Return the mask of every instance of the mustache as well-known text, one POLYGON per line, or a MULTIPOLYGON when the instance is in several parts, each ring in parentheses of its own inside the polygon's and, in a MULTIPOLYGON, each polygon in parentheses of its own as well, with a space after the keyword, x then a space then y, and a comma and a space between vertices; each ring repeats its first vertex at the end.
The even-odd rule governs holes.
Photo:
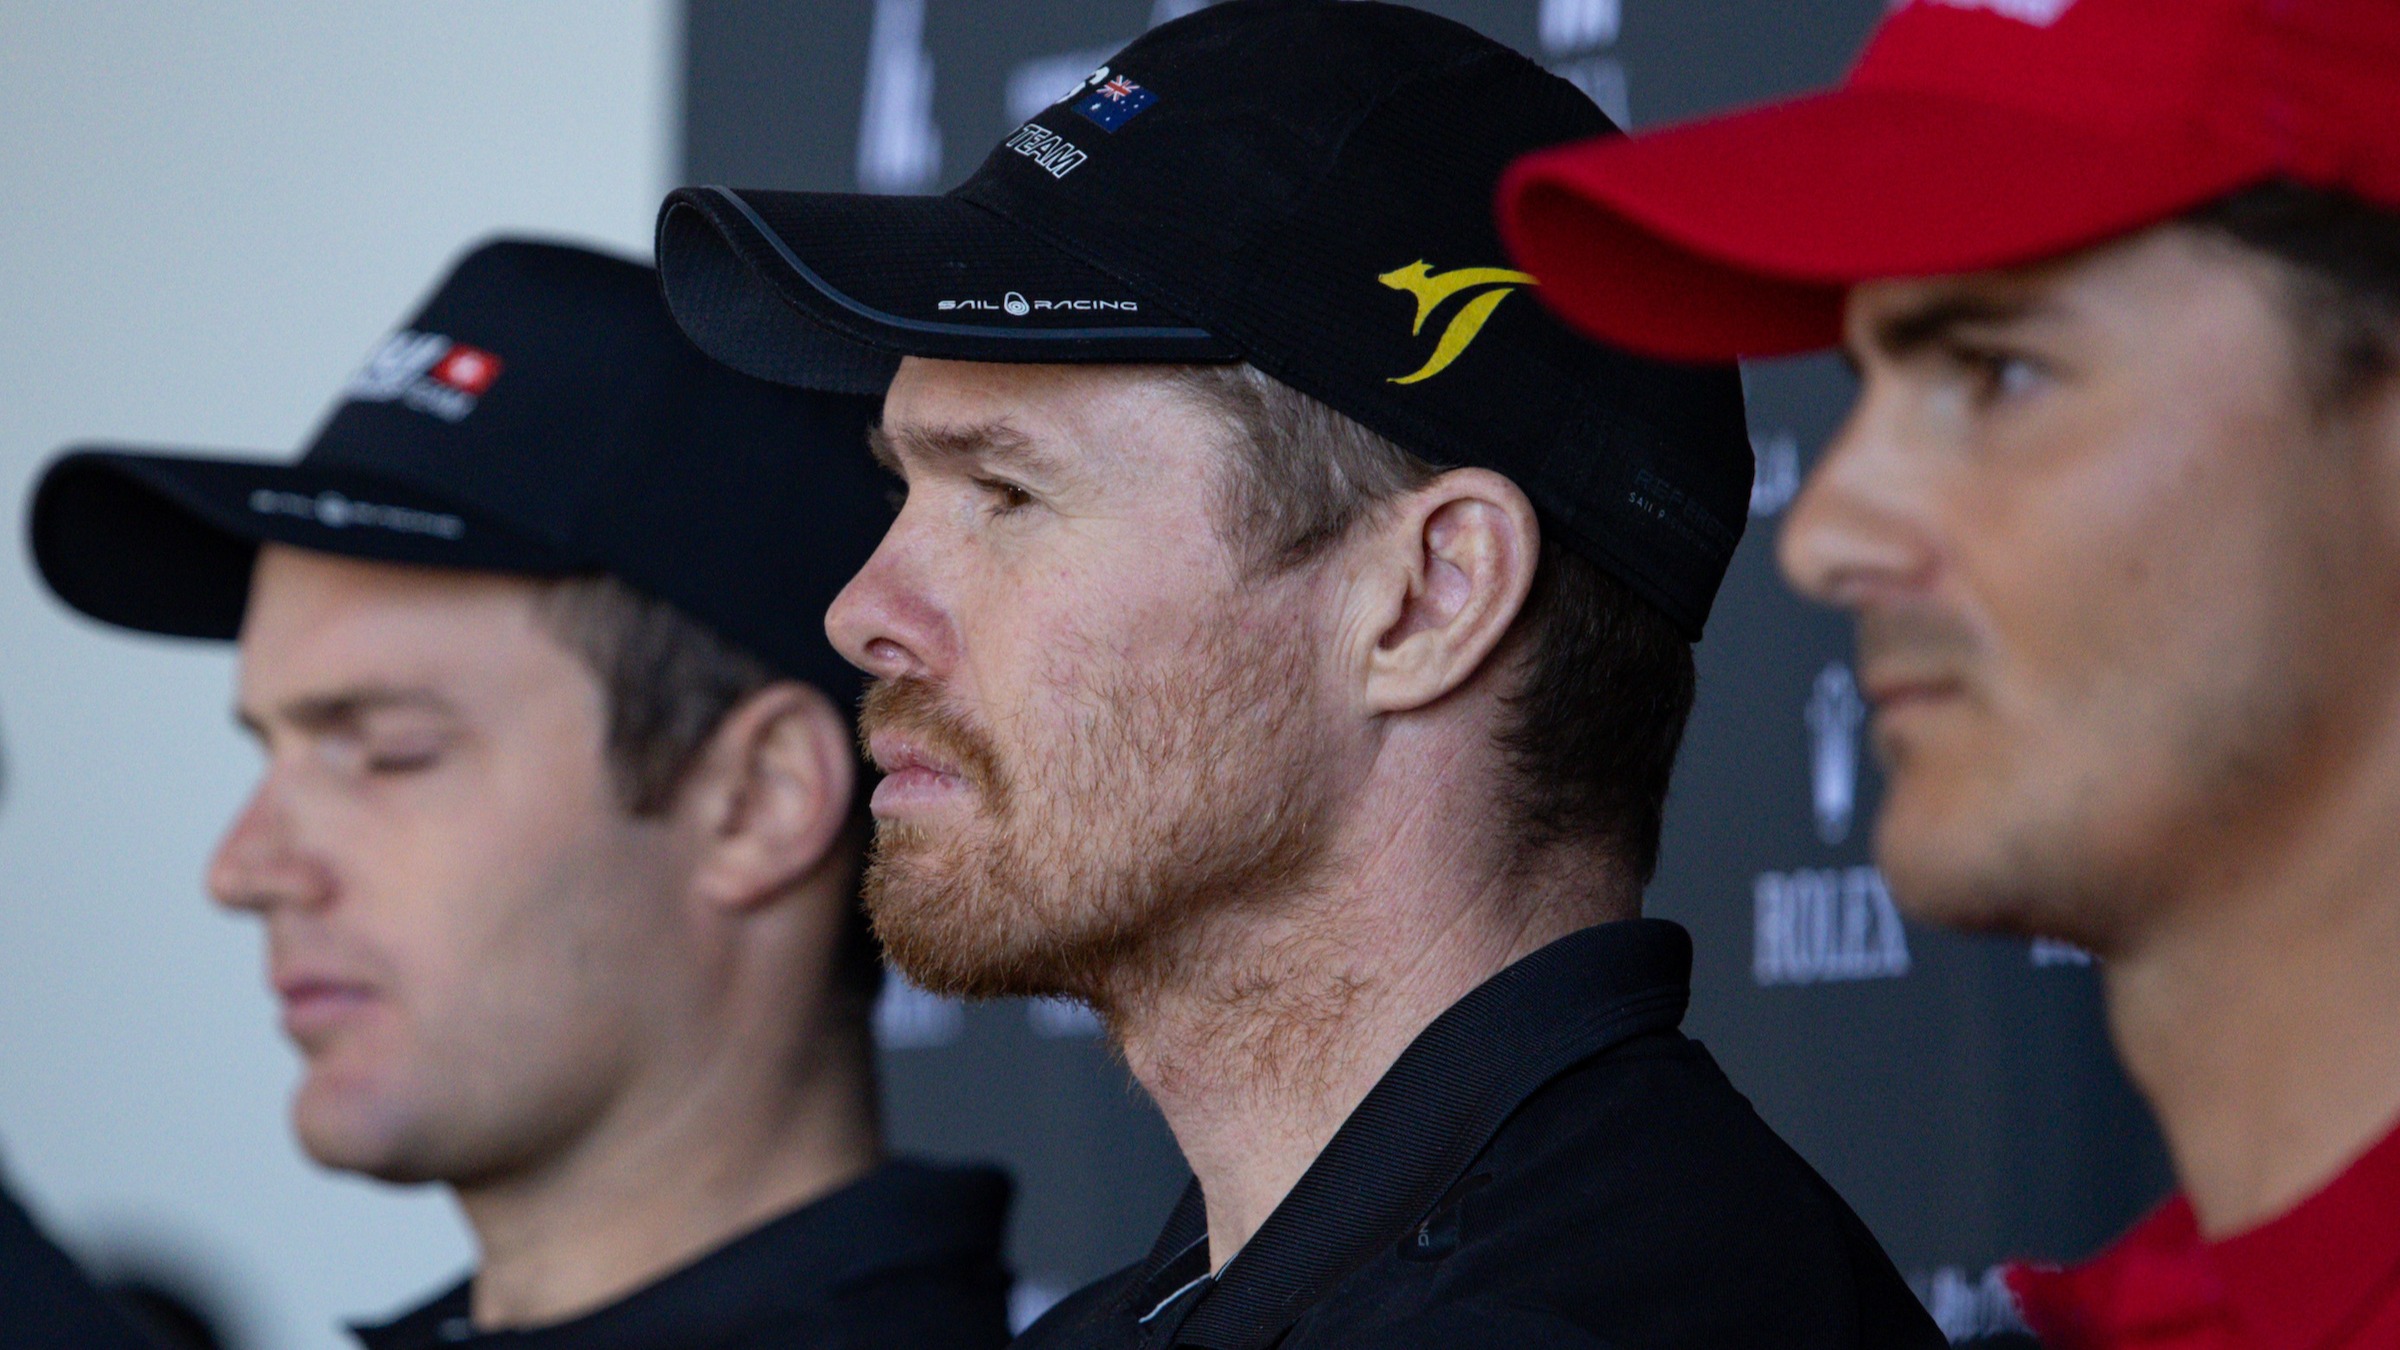
POLYGON ((950 705, 933 682, 914 676, 872 681, 863 696, 857 728, 862 750, 877 731, 888 731, 908 737, 930 753, 948 761, 973 787, 995 790, 1006 786, 999 755, 991 737, 963 712, 950 705))
POLYGON ((1973 627, 1959 615, 1932 605, 1919 602, 1877 606, 1859 611, 1856 617, 1857 665, 1862 671, 1877 668, 1958 672, 1982 653, 1983 643, 1973 627))

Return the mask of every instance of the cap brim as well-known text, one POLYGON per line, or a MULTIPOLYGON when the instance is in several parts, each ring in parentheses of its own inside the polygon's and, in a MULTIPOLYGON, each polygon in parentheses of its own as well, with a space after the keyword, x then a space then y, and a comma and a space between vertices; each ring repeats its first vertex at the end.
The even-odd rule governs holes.
POLYGON ((44 581, 65 603, 102 622, 168 636, 231 639, 239 632, 257 546, 268 542, 377 561, 557 576, 583 569, 556 549, 507 531, 487 516, 414 487, 352 472, 280 464, 102 449, 78 449, 52 463, 35 490, 28 523, 31 552, 44 581))
POLYGON ((669 306, 686 333, 710 356, 742 372, 781 383, 836 392, 879 394, 904 355, 990 362, 1204 362, 1237 359, 1237 349, 1140 294, 1117 278, 989 210, 957 198, 773 192, 701 187, 676 190, 661 207, 656 254, 669 306))
POLYGON ((1852 88, 1671 129, 1543 151, 1518 163, 1501 185, 1502 232, 1524 266, 1543 279, 1542 298, 1584 331, 1625 347, 1687 361, 1782 354, 1830 346, 1840 339, 1843 296, 1858 281, 1980 271, 2053 257, 2157 222, 2272 174, 2272 163, 2196 139, 2113 137, 2028 112, 1900 89, 1852 88))

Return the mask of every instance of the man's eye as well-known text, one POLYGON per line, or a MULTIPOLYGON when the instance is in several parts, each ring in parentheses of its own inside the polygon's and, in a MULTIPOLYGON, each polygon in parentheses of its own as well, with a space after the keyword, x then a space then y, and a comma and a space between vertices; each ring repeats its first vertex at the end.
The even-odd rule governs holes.
POLYGON ((438 740, 407 738, 371 742, 346 738, 331 738, 316 747, 320 761, 341 775, 359 778, 407 775, 434 767, 440 760, 443 748, 438 740))
POLYGON ((1998 359, 1993 379, 1996 390, 2003 397, 2023 395, 2030 392, 2046 378, 2047 372, 2039 363, 2021 356, 2009 356, 1998 359))
POLYGON ((1000 480, 978 479, 975 485, 992 500, 994 514, 1005 514, 1031 504, 1034 500, 1030 493, 1014 484, 1000 480))
POLYGON ((1968 370, 1975 382, 1978 402, 1988 403, 2021 398, 2038 390, 2049 379, 2050 371, 2041 361, 2016 353, 1983 350, 1960 352, 1959 363, 1968 370))
POLYGON ((424 735, 364 736, 336 734, 310 738, 306 754, 321 770, 340 778, 354 781, 412 774, 434 768, 441 762, 448 738, 431 733, 424 735))
POLYGON ((421 771, 432 767, 439 760, 439 749, 434 747, 402 747, 369 751, 364 757, 363 766, 366 772, 376 775, 397 775, 421 771))

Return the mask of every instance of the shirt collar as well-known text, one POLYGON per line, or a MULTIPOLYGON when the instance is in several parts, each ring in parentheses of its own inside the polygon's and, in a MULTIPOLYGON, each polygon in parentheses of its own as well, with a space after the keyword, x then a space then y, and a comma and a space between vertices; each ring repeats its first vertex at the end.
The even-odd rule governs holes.
POLYGON ((2279 1350, 2310 1350, 2330 1343, 2381 1298, 2392 1299, 2400 1268, 2400 1128, 2393 1128, 2327 1185, 2278 1218, 2218 1242, 2207 1249, 2239 1321, 2259 1344, 2279 1350))
POLYGON ((982 1256, 996 1263, 1011 1189, 1005 1175, 993 1169, 889 1161, 848 1185, 766 1223, 606 1307, 563 1323, 531 1330, 478 1333, 469 1318, 471 1282, 462 1282, 424 1305, 384 1324, 350 1328, 367 1350, 448 1350, 457 1346, 508 1347, 512 1350, 652 1350, 661 1346, 699 1343, 798 1314, 865 1277, 901 1268, 982 1256))
POLYGON ((2395 1127, 2325 1186, 2277 1218, 2215 1243, 2204 1240, 2186 1199, 2173 1197, 2102 1255, 2074 1269, 2018 1268, 2009 1276, 2029 1322, 2045 1341, 2070 1349, 2214 1328, 2267 1350, 2321 1350, 2368 1314, 2378 1300, 2400 1297, 2400 1148, 2400 1127, 2395 1127))
POLYGON ((1498 973, 1441 1014, 1413 1041, 1347 1119, 1254 1236, 1195 1299, 1177 1293, 1207 1273, 1205 1204, 1196 1180, 1186 1191, 1134 1285, 1128 1311, 1136 1320, 1167 1306, 1175 1344, 1214 1350, 1253 1350, 1271 1343, 1346 1277, 1400 1240, 1455 1183, 1524 1100, 1562 1072, 1630 1038, 1677 1027, 1688 1003, 1691 943, 1683 928, 1664 920, 1636 919, 1589 928, 1560 939, 1498 973))

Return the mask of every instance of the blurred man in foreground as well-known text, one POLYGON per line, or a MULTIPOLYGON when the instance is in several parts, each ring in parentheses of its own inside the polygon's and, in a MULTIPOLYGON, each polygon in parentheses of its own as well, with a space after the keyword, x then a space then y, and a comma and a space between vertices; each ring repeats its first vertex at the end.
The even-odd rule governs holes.
POLYGON ((808 383, 844 351, 866 372, 898 364, 877 444, 908 490, 901 516, 827 619, 841 650, 877 677, 862 720, 883 778, 868 900, 894 960, 919 983, 964 996, 1067 995, 1093 1003, 1174 1131, 1197 1176, 1148 1260, 1069 1299, 1026 1335, 1033 1347, 1939 1345, 1939 1336, 1863 1226, 1676 1029, 1688 998, 1689 937, 1639 913, 1694 678, 1691 650, 1743 525, 1751 466, 1735 374, 1589 351, 1518 293, 1529 279, 1499 266, 1488 199, 1510 155, 1607 127, 1575 89, 1457 24, 1389 5, 1237 0, 1156 29, 1008 139, 957 194, 920 200, 686 189, 662 213, 661 262, 672 306, 705 348, 753 372, 808 383))
POLYGON ((140 630, 241 640, 238 718, 265 750, 266 772, 208 868, 212 895, 262 921, 284 1028, 307 1060, 292 1115, 303 1148, 321 1164, 390 1181, 450 1186, 480 1246, 474 1277, 393 1323, 358 1330, 369 1346, 995 1346, 1006 1338, 999 1242, 1007 1184, 998 1174, 881 1159, 868 1019, 881 968, 854 901, 860 849, 847 675, 813 621, 888 517, 877 483, 851 460, 873 410, 868 400, 781 390, 713 367, 674 331, 649 269, 566 246, 505 241, 471 252, 415 319, 374 354, 299 465, 83 451, 52 466, 32 507, 33 550, 51 587, 86 614, 140 630))
POLYGON ((2033 1326, 2059 1346, 2400 1346, 2400 616, 2400 8, 2378 0, 2014 0, 1911 4, 1889 19, 1847 87, 1812 100, 1533 160, 1505 198, 1515 241, 1552 301, 1602 337, 1696 359, 1844 344, 1864 380, 1859 403, 1788 519, 1781 560, 1801 590, 1857 613, 1861 671, 1889 779, 1876 848, 1899 897, 1920 919, 2076 941, 2101 956, 2115 1043, 2162 1124, 2184 1191, 2089 1267, 2013 1275, 2033 1326))

